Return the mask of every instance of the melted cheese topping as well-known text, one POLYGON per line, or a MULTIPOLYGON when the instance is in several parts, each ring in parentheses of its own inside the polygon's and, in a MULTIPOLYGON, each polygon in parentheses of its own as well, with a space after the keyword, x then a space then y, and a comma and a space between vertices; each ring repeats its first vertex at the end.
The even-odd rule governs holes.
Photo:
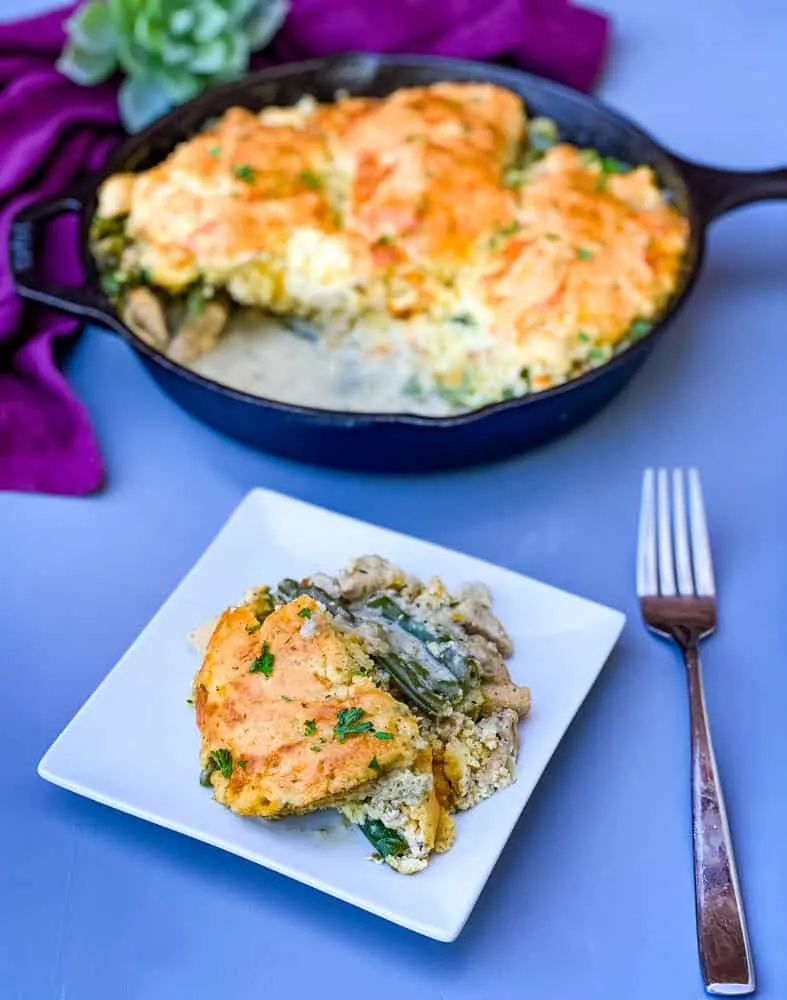
POLYGON ((507 183, 526 138, 526 111, 516 94, 490 85, 447 83, 398 91, 386 98, 345 98, 323 107, 308 98, 291 108, 267 108, 258 115, 236 107, 149 171, 110 178, 100 191, 99 212, 108 217, 127 214, 126 232, 135 245, 135 258, 153 283, 176 294, 196 280, 227 289, 236 302, 280 314, 296 314, 351 331, 343 346, 356 356, 387 357, 400 384, 437 385, 442 393, 472 405, 555 384, 608 357, 636 320, 655 316, 676 287, 688 236, 688 222, 663 199, 653 172, 645 166, 621 173, 605 172, 603 161, 566 144, 557 145, 523 173, 521 187, 507 183))

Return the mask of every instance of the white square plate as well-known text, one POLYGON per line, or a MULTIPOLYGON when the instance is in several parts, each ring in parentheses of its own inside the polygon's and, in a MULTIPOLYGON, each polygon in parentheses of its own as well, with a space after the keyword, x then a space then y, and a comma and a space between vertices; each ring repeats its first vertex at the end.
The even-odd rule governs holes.
POLYGON ((266 491, 256 489, 243 500, 205 553, 46 754, 39 766, 40 776, 74 792, 235 853, 432 938, 450 942, 458 936, 531 793, 563 735, 597 677, 623 626, 624 615, 468 556, 266 491), (371 850, 362 836, 325 813, 271 822, 239 817, 213 802, 210 792, 199 785, 199 740, 192 709, 185 703, 199 661, 186 642, 187 631, 238 600, 249 586, 341 568, 351 557, 368 553, 380 554, 423 578, 439 574, 451 588, 476 579, 491 587, 495 609, 514 639, 517 651, 510 665, 513 678, 532 687, 532 716, 522 724, 518 782, 457 818, 457 840, 449 854, 435 857, 426 871, 408 878, 366 860, 371 850))

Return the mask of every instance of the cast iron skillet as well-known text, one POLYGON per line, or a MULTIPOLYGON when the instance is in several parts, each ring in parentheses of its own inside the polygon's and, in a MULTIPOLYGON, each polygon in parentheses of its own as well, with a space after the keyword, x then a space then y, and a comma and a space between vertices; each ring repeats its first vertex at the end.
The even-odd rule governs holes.
POLYGON ((499 66, 432 57, 351 54, 269 69, 206 93, 155 122, 147 130, 123 143, 100 173, 59 197, 43 200, 22 210, 12 224, 10 260, 20 295, 110 327, 126 338, 163 390, 193 415, 228 435, 272 453, 312 463, 363 471, 419 471, 461 466, 502 458, 548 441, 587 419, 615 396, 640 367, 690 293, 702 265, 705 226, 716 217, 740 205, 764 199, 787 198, 787 169, 749 173, 724 171, 688 162, 674 155, 625 118, 591 98, 551 82, 499 66), (445 80, 489 81, 522 95, 531 115, 545 115, 557 121, 562 138, 630 163, 650 165, 678 208, 690 218, 690 244, 678 291, 653 331, 602 366, 563 385, 519 399, 492 404, 466 414, 441 418, 399 414, 363 414, 319 410, 255 397, 222 386, 172 362, 137 338, 121 321, 100 288, 97 272, 88 248, 88 226, 96 208, 96 190, 109 173, 143 170, 166 156, 177 143, 191 136, 207 119, 236 104, 255 109, 271 104, 290 105, 307 93, 329 102, 340 88, 353 94, 383 96, 400 87, 422 85, 445 80), (41 272, 40 239, 48 219, 65 212, 79 213, 81 220, 81 252, 88 279, 83 287, 57 287, 46 281, 41 272))

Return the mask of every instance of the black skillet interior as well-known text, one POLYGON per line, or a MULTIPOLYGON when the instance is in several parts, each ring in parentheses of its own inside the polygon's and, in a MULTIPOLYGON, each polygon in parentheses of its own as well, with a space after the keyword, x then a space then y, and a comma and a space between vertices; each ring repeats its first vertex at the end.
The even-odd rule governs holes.
POLYGON ((20 213, 12 228, 11 263, 20 294, 120 330, 140 355, 153 376, 180 405, 222 432, 268 451, 309 462, 370 471, 416 471, 473 464, 520 452, 562 434, 600 409, 632 378, 689 292, 701 265, 706 221, 737 204, 768 197, 787 197, 787 171, 741 175, 687 163, 672 155, 633 123, 591 98, 554 83, 504 67, 435 57, 351 54, 266 70, 206 93, 155 122, 148 129, 124 143, 99 173, 77 192, 34 205, 20 213), (401 87, 423 85, 444 80, 486 81, 508 88, 523 96, 530 115, 554 118, 563 139, 630 163, 651 165, 673 204, 690 219, 691 237, 679 288, 653 331, 604 365, 555 388, 451 417, 423 417, 410 414, 365 414, 318 410, 268 400, 231 390, 175 364, 140 341, 121 322, 99 287, 96 269, 88 249, 88 228, 96 206, 96 190, 106 175, 120 171, 139 171, 163 159, 178 142, 185 140, 233 104, 256 110, 270 104, 289 105, 308 93, 323 102, 335 99, 337 91, 382 97, 401 87), (38 277, 36 240, 46 219, 65 210, 81 213, 81 252, 89 281, 78 289, 51 288, 38 277))

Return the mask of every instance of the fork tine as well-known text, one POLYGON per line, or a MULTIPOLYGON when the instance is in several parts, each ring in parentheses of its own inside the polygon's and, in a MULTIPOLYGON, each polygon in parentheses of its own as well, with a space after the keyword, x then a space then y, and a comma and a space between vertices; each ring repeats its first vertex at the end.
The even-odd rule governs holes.
POLYGON ((658 552, 658 571, 661 596, 676 596, 676 590, 673 560, 670 507, 667 471, 661 467, 657 474, 657 500, 658 552))
POLYGON ((672 477, 673 491, 673 532, 678 591, 681 596, 691 596, 694 592, 685 499, 683 470, 674 468, 672 477))
POLYGON ((715 590, 714 578, 710 546, 699 473, 696 468, 691 468, 688 472, 689 510, 691 545, 698 596, 714 596, 715 590))
POLYGON ((644 471, 639 525, 637 563, 637 592, 639 597, 653 596, 658 593, 656 570, 656 548, 654 470, 649 468, 644 471))

